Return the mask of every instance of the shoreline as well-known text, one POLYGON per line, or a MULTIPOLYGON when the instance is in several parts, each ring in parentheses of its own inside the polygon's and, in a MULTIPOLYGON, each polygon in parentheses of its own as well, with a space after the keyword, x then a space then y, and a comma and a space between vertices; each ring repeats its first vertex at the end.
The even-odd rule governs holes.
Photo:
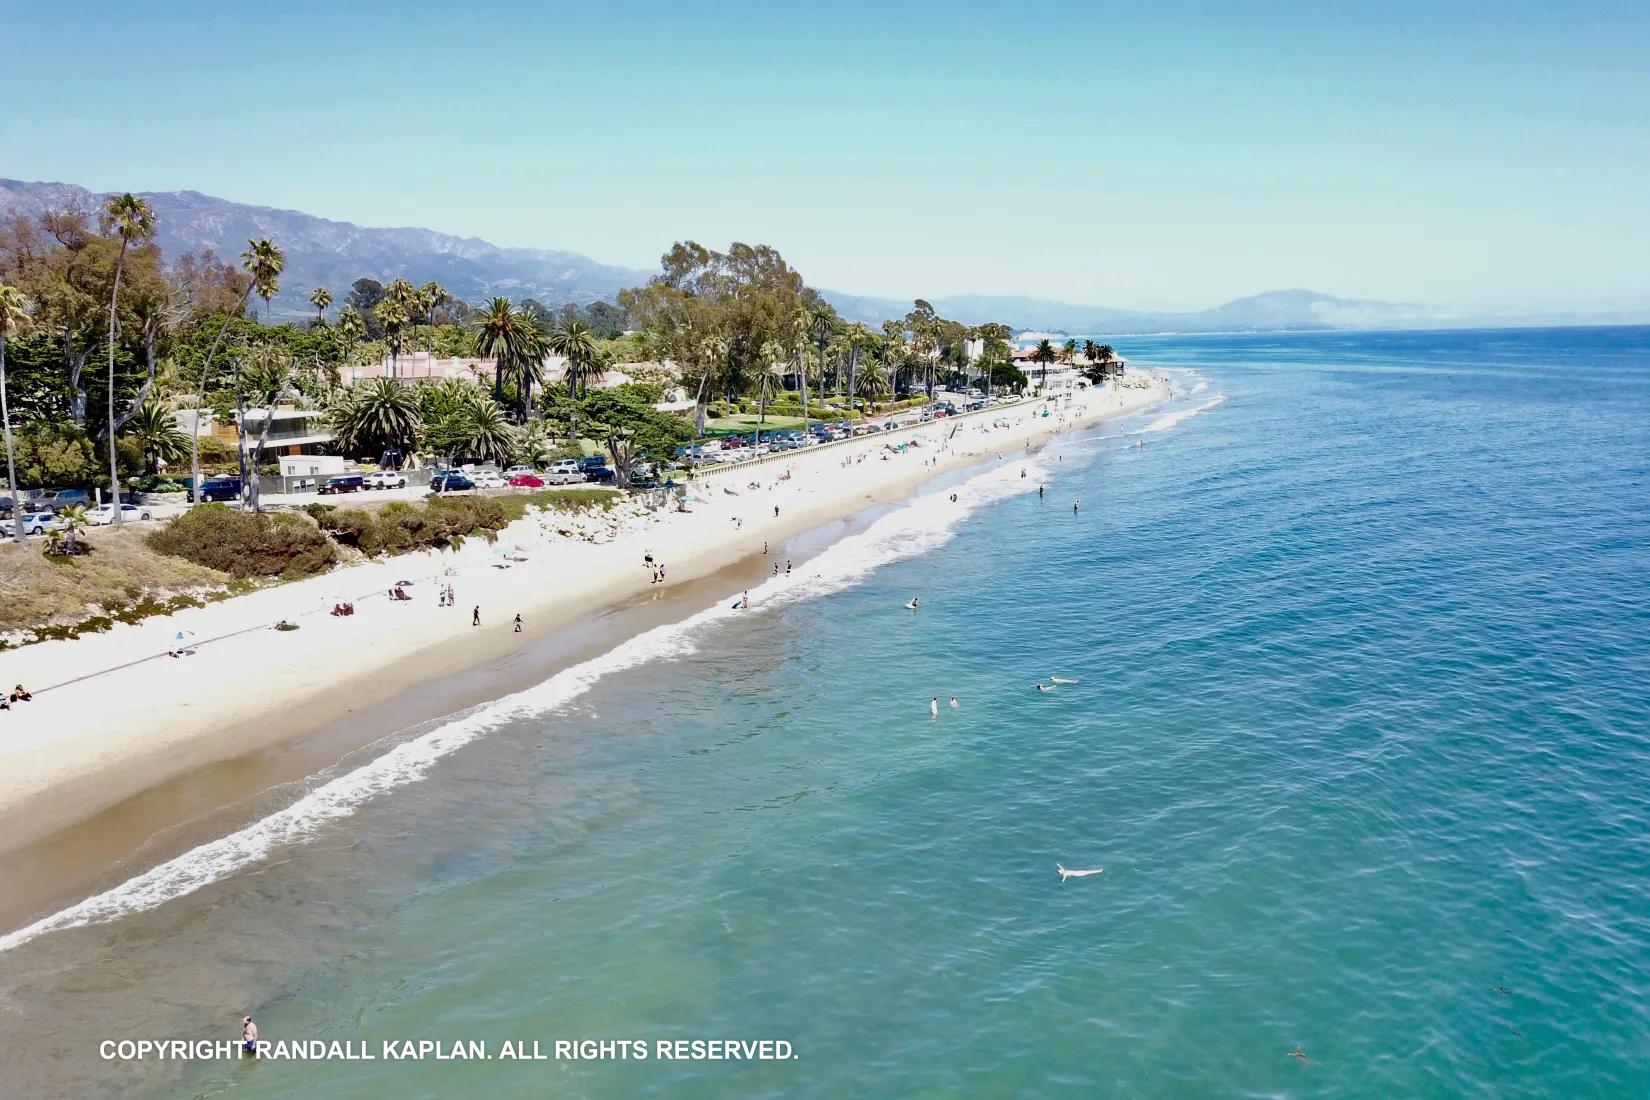
POLYGON ((422 553, 369 563, 86 638, 29 646, 32 670, 9 654, 1 679, 65 682, 87 676, 75 667, 109 667, 10 712, 20 718, 0 748, 0 880, 9 887, 0 927, 13 927, 63 892, 64 880, 130 873, 127 862, 181 842, 178 834, 213 830, 229 812, 272 790, 308 778, 391 733, 446 716, 546 676, 585 649, 605 647, 646 627, 637 625, 689 599, 702 604, 758 577, 785 551, 798 555, 829 528, 901 499, 940 477, 1158 403, 1170 396, 1166 380, 1086 394, 1044 418, 1036 401, 791 455, 695 479, 691 513, 657 513, 607 543, 553 541, 536 515, 506 529, 499 539, 529 559, 505 568, 479 540, 455 552, 422 553), (330 619, 323 610, 343 591, 383 590, 406 577, 414 579, 412 604, 372 598, 350 619, 330 619), (186 659, 163 659, 178 629, 228 637, 186 659), (641 558, 650 551, 668 567, 668 585, 653 586, 641 558), (455 586, 457 607, 437 608, 432 584, 438 578, 455 586), (297 618, 303 629, 285 634, 258 628, 280 617, 297 618), (883 462, 888 443, 927 441, 883 462), (482 606, 483 627, 471 628, 465 608, 482 606), (526 621, 522 635, 510 628, 518 610, 526 621))

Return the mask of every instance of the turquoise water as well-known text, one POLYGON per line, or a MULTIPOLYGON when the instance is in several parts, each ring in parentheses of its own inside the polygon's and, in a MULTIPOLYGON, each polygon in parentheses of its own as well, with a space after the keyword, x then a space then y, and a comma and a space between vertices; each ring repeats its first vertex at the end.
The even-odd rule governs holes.
POLYGON ((242 1010, 255 1012, 266 1037, 503 1039, 781 1038, 798 1058, 757 1064, 628 1062, 212 1064, 135 1080, 169 1096, 487 1096, 1646 1096, 1650 1081, 1650 329, 1125 340, 1130 363, 1180 368, 1176 404, 1050 447, 884 519, 757 594, 757 608, 659 635, 599 679, 523 701, 392 789, 251 854, 244 868, 133 917, 51 933, 9 952, 4 1004, 49 1005, 40 1093, 65 1095, 77 1042, 111 1012, 182 1035, 233 1035, 242 1010), (1061 884, 1055 862, 1105 873, 1061 884), (1041 695, 1031 685, 1053 674, 1082 681, 1041 695))

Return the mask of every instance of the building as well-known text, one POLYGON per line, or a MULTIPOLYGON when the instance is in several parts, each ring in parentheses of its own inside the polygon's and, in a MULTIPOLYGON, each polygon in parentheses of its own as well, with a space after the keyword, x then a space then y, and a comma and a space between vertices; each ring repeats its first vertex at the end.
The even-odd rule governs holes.
POLYGON ((428 379, 460 378, 492 384, 496 361, 490 358, 459 357, 439 358, 429 352, 409 352, 396 357, 393 362, 388 356, 376 363, 345 365, 340 372, 341 382, 346 385, 377 378, 393 378, 409 384, 428 379))
MULTIPOLYGON (((336 438, 326 427, 324 410, 277 406, 272 414, 262 409, 247 409, 245 415, 249 444, 263 431, 265 417, 273 416, 265 441, 265 454, 271 456, 315 454, 324 450, 336 438)), ((239 440, 235 423, 218 423, 212 410, 175 410, 174 417, 180 432, 219 439, 234 445, 239 440)))

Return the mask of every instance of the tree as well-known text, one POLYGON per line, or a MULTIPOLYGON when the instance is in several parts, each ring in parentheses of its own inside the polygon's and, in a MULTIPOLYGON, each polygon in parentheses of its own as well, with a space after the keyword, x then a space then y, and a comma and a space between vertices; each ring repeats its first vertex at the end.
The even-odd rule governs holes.
POLYGON ((571 321, 560 326, 552 332, 547 341, 548 350, 567 359, 565 378, 575 398, 588 388, 589 380, 603 373, 604 368, 597 355, 596 337, 589 327, 578 321, 571 321))
POLYGON ((856 395, 866 399, 872 403, 873 411, 877 400, 891 392, 892 386, 888 369, 885 363, 881 364, 868 362, 856 381, 856 395))
POLYGON ((158 401, 148 400, 143 403, 125 425, 125 435, 137 441, 143 456, 145 473, 152 475, 158 473, 160 465, 181 460, 189 451, 189 441, 177 425, 175 417, 170 409, 158 401))
POLYGON ((996 363, 991 367, 990 380, 994 386, 1017 394, 1023 392, 1029 380, 1023 371, 1009 363, 996 363))
POLYGON ((269 344, 250 348, 239 358, 240 368, 237 372, 235 390, 238 451, 240 464, 242 501, 253 511, 261 511, 259 467, 269 431, 274 420, 276 400, 288 390, 292 380, 293 361, 289 352, 279 345, 269 344), (249 450, 246 420, 248 408, 262 408, 263 416, 256 440, 249 450))
POLYGON ((463 422, 464 432, 462 450, 474 460, 504 462, 514 454, 518 444, 516 429, 511 423, 505 410, 500 404, 478 394, 468 408, 463 422))
MULTIPOLYGON (((12 514, 15 521, 21 512, 20 486, 17 479, 10 410, 8 401, 5 359, 7 341, 11 336, 24 330, 31 321, 27 308, 27 302, 18 288, 0 283, 0 423, 3 423, 9 493, 12 503, 12 514)), ((26 545, 26 536, 21 522, 13 522, 13 535, 20 546, 26 545)))
POLYGON ((345 305, 340 312, 336 326, 336 335, 340 345, 339 352, 340 360, 346 363, 352 358, 355 347, 365 337, 367 330, 366 322, 361 313, 352 305, 345 305))
POLYGON ((324 287, 317 287, 309 294, 309 300, 317 309, 317 326, 323 325, 325 322, 324 313, 333 300, 332 294, 324 287))
POLYGON ((1075 357, 1078 345, 1076 340, 1072 338, 1068 338, 1062 345, 1059 361, 1067 366, 1071 365, 1075 357))
POLYGON ((1039 388, 1046 388, 1046 380, 1047 366, 1058 360, 1059 354, 1048 339, 1042 339, 1032 353, 1032 361, 1039 363, 1041 367, 1039 388))
POLYGON ((355 280, 346 299, 346 304, 364 318, 371 316, 373 311, 384 296, 385 292, 383 285, 374 279, 363 277, 355 280))
POLYGON ((709 399, 719 393, 730 396, 765 387, 774 364, 790 360, 805 337, 807 312, 825 305, 823 299, 774 248, 735 243, 723 254, 691 241, 678 243, 661 258, 661 272, 645 286, 622 291, 618 297, 634 325, 644 330, 655 353, 676 363, 685 380, 696 378, 695 423, 702 431, 709 399))
POLYGON ((846 329, 846 340, 849 352, 847 377, 844 386, 844 392, 851 397, 856 395, 855 380, 859 354, 861 350, 871 345, 873 338, 871 333, 863 323, 853 322, 846 329))
POLYGON ((342 392, 328 411, 328 422, 341 450, 352 455, 378 457, 391 448, 408 454, 416 449, 425 426, 418 396, 414 391, 389 378, 375 378, 342 392))
POLYGON ((244 309, 251 293, 257 288, 267 301, 277 291, 279 275, 284 268, 284 255, 279 247, 265 239, 249 240, 247 250, 242 253, 243 267, 249 276, 234 311, 227 314, 203 362, 198 383, 191 437, 191 497, 198 503, 200 483, 199 444, 207 383, 213 359, 230 325, 244 309))
POLYGON ((436 311, 452 300, 452 296, 440 285, 431 280, 418 290, 418 303, 426 324, 434 325, 436 311))
POLYGON ((374 315, 388 342, 391 360, 390 378, 398 378, 398 360, 403 340, 403 334, 410 318, 404 306, 394 297, 387 295, 375 308, 374 315))
POLYGON ((120 248, 115 267, 109 307, 108 350, 108 399, 107 418, 111 498, 115 504, 113 515, 117 525, 123 518, 119 503, 119 480, 115 417, 115 367, 118 327, 118 306, 121 278, 131 241, 151 238, 155 231, 155 218, 152 210, 146 201, 127 193, 110 198, 105 207, 105 216, 120 238, 120 248))
POLYGON ((491 358, 495 360, 494 401, 503 404, 503 382, 506 374, 517 370, 537 353, 540 340, 530 318, 505 297, 495 297, 485 306, 478 322, 473 352, 479 358, 491 358))
POLYGON ((580 420, 590 434, 601 441, 612 459, 618 486, 629 486, 634 465, 639 460, 648 459, 661 463, 671 460, 677 448, 693 439, 694 432, 688 423, 675 415, 659 411, 654 406, 655 394, 646 387, 624 385, 591 392, 578 402, 580 420))

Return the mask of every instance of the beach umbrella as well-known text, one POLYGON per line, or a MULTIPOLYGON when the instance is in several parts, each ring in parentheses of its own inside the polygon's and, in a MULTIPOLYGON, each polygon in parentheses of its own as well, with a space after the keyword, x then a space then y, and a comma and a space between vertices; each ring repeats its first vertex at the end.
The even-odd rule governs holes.
POLYGON ((402 587, 408 587, 412 586, 414 582, 407 580, 398 580, 395 584, 402 587))
POLYGON ((184 642, 187 638, 195 636, 195 632, 187 630, 179 630, 175 635, 175 640, 179 642, 184 642))

